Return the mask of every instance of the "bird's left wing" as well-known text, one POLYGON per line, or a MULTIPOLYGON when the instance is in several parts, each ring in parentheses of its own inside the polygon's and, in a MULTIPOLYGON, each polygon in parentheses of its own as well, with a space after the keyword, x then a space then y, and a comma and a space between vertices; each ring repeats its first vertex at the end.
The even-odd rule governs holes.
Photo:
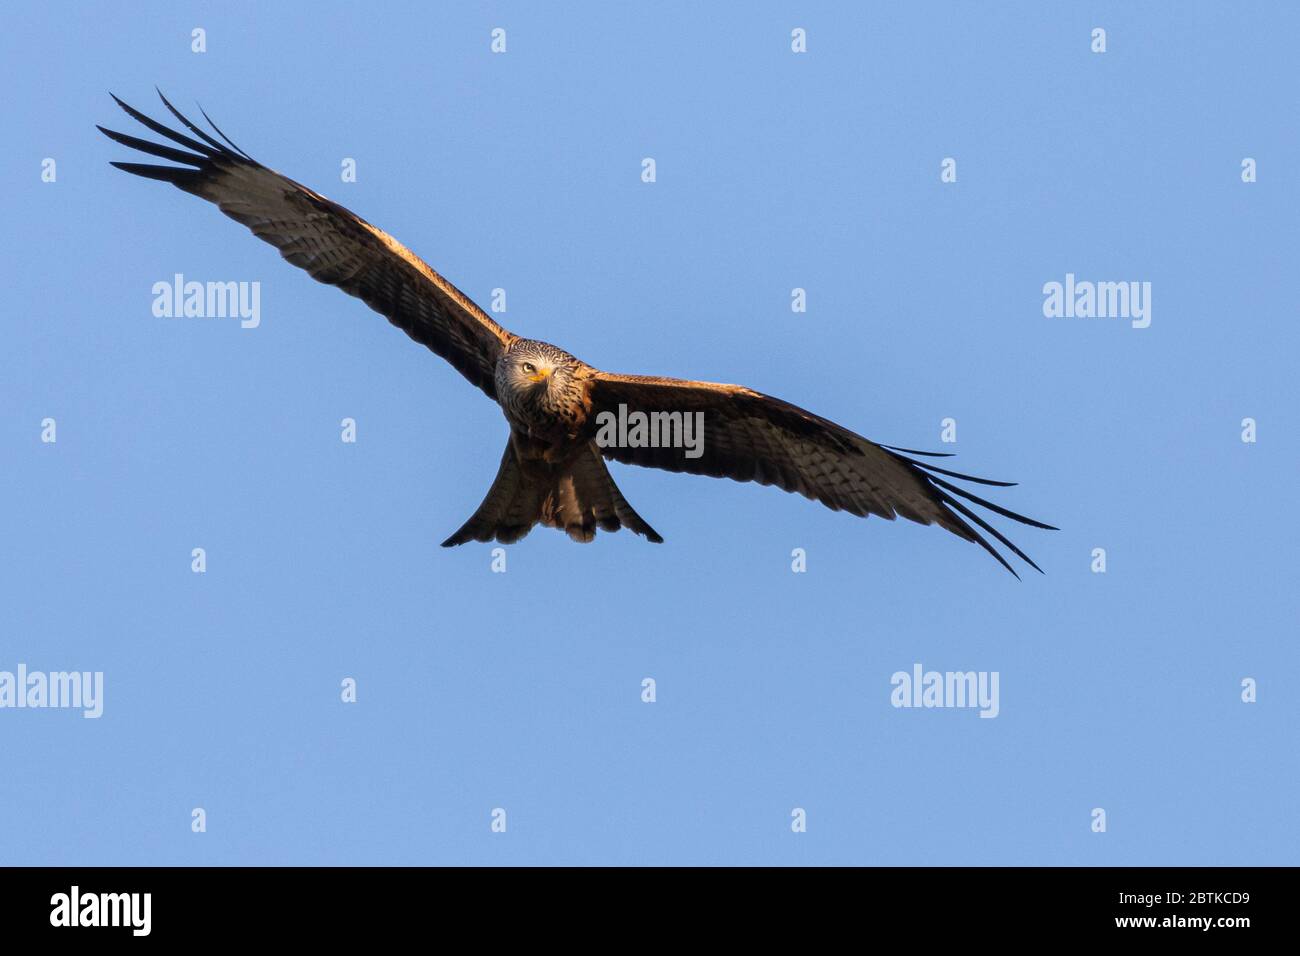
POLYGON ((314 277, 361 299, 414 339, 443 357, 491 398, 496 398, 494 380, 496 360, 516 337, 493 321, 467 297, 401 243, 338 204, 251 159, 212 124, 222 143, 189 121, 163 97, 163 104, 198 140, 168 128, 114 97, 119 106, 150 130, 187 148, 183 150, 98 127, 105 135, 126 146, 183 165, 172 166, 119 162, 111 164, 129 173, 166 182, 216 204, 223 213, 248 227, 257 237, 275 246, 286 260, 314 277))
POLYGON ((741 386, 665 378, 595 372, 586 385, 592 408, 587 425, 596 435, 603 412, 607 423, 637 411, 647 416, 702 413, 703 433, 697 448, 601 443, 604 456, 624 463, 776 486, 859 516, 874 514, 892 520, 897 514, 923 524, 936 524, 969 541, 978 543, 1014 574, 1009 564, 972 524, 984 530, 1035 569, 1041 570, 1026 554, 953 495, 1025 524, 1053 530, 1050 526, 1015 513, 944 481, 944 475, 990 485, 1012 485, 951 472, 903 454, 945 457, 879 445, 799 407, 741 386))

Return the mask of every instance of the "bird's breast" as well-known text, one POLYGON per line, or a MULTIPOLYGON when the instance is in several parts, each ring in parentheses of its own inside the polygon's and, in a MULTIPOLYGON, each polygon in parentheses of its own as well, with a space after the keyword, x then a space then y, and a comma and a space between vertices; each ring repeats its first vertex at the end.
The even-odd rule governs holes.
POLYGON ((554 444, 572 442, 583 431, 590 405, 578 395, 573 395, 557 388, 530 392, 510 393, 504 396, 501 405, 507 419, 514 429, 539 440, 554 444))

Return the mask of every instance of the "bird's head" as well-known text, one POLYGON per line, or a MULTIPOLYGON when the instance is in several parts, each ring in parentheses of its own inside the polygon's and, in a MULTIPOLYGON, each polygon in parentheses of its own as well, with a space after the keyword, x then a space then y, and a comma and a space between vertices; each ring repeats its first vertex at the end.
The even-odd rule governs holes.
POLYGON ((516 341, 502 358, 501 371, 512 389, 523 392, 549 389, 557 378, 564 378, 576 361, 572 356, 549 344, 537 341, 521 339, 516 341))

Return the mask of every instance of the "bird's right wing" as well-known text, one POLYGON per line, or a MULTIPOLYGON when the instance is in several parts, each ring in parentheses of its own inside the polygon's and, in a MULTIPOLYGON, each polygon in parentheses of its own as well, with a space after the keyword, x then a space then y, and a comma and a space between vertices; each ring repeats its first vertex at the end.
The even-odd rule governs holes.
POLYGON ((496 398, 494 379, 496 360, 516 337, 493 321, 477 305, 397 240, 343 207, 251 159, 212 124, 223 144, 192 123, 163 98, 163 103, 198 139, 190 138, 155 121, 113 97, 128 114, 154 132, 188 148, 189 152, 99 127, 104 134, 126 146, 184 165, 172 166, 118 162, 111 164, 129 173, 166 182, 216 204, 223 213, 248 227, 256 236, 275 246, 286 260, 314 277, 361 299, 414 339, 444 358, 490 397, 496 398))

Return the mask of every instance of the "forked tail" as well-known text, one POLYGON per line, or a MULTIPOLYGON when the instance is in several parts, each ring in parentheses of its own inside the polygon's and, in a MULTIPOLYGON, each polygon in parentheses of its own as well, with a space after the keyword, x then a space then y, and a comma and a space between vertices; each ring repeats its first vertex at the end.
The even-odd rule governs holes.
POLYGON ((496 478, 477 511, 443 546, 450 547, 472 541, 512 543, 521 539, 537 524, 564 530, 575 541, 588 542, 594 539, 597 529, 613 532, 625 527, 655 543, 664 540, 629 505, 615 484, 595 444, 590 442, 568 460, 554 464, 518 458, 513 441, 508 441, 496 478))

